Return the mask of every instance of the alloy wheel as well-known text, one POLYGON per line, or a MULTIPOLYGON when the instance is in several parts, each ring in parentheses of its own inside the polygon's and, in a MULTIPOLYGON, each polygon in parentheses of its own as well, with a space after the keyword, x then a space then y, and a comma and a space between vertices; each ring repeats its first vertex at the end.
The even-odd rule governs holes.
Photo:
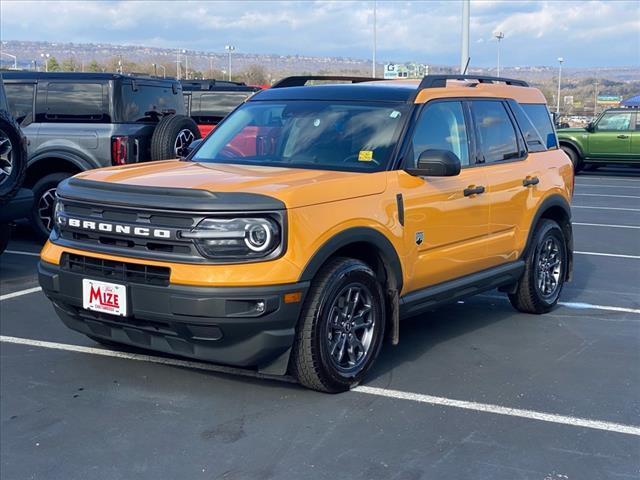
POLYGON ((536 286, 541 295, 546 298, 552 297, 557 291, 560 285, 560 281, 562 269, 562 251, 558 240, 553 236, 549 235, 543 240, 542 245, 538 252, 538 256, 536 264, 536 286))
POLYGON ((329 310, 329 315, 327 325, 326 341, 330 360, 334 368, 344 374, 357 373, 366 361, 372 346, 376 321, 374 311, 372 307, 373 295, 367 287, 361 284, 351 284, 344 287, 335 298, 329 310))
POLYGON ((187 155, 188 146, 192 143, 195 138, 194 134, 191 130, 187 129, 182 129, 178 134, 175 141, 174 146, 174 150, 176 157, 182 157, 187 155))
POLYGON ((13 146, 10 140, 4 131, 0 130, 0 183, 4 183, 10 176, 12 172, 13 168, 13 146))
POLYGON ((54 224, 54 212, 55 198, 56 188, 51 188, 43 192, 43 193, 38 200, 38 214, 43 226, 49 231, 53 228, 54 224))

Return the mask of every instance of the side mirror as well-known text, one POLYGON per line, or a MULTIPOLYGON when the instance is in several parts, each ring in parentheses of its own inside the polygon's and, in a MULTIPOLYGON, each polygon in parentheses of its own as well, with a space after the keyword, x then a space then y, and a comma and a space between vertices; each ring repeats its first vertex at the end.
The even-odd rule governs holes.
POLYGON ((203 142, 204 139, 200 138, 202 139, 197 139, 192 141, 186 148, 186 150, 185 154, 183 158, 185 158, 192 154, 191 153, 197 149, 199 145, 203 142))
POLYGON ((421 153, 418 159, 417 168, 408 168, 404 170, 411 175, 416 176, 455 176, 459 174, 461 169, 461 163, 459 158, 453 152, 446 150, 429 149, 421 153))
POLYGON ((589 122, 586 126, 585 129, 586 131, 591 132, 595 131, 595 126, 593 122, 589 122))

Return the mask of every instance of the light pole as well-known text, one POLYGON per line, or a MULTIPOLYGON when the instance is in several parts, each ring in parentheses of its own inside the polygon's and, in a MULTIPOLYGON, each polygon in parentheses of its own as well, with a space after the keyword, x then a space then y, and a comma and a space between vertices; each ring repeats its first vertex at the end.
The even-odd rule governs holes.
POLYGON ((189 77, 188 72, 188 58, 186 54, 186 50, 184 48, 182 51, 185 61, 185 78, 187 81, 189 77))
POLYGON ((50 56, 50 54, 41 53, 40 55, 42 58, 45 64, 45 72, 48 72, 48 63, 50 56))
POLYGON ((465 74, 470 60, 469 55, 469 35, 470 13, 470 0, 463 0, 462 3, 463 8, 462 15, 461 49, 460 68, 460 74, 465 74))
POLYGON ((500 52, 501 41, 504 37, 504 33, 500 31, 494 33, 494 37, 496 38, 498 43, 497 52, 497 75, 499 78, 500 74, 500 56, 501 50, 500 52))
POLYGON ((236 50, 235 46, 231 45, 226 45, 224 50, 227 50, 228 54, 228 78, 230 82, 232 77, 231 74, 231 56, 232 52, 236 50))
POLYGON ((598 87, 598 70, 596 69, 595 79, 594 98, 594 107, 593 112, 594 120, 597 114, 597 107, 598 87))
POLYGON ((176 68, 176 79, 179 80, 180 80, 180 50, 177 51, 176 68))
POLYGON ((213 79, 213 57, 210 56, 209 59, 209 78, 212 79, 213 79))
POLYGON ((377 2, 378 1, 374 0, 373 7, 373 41, 372 64, 372 77, 375 78, 376 76, 376 61, 377 39, 377 2))
POLYGON ((166 69, 163 65, 159 64, 154 64, 157 71, 157 68, 161 68, 163 72, 163 78, 166 78, 166 69))
POLYGON ((561 86, 562 68, 562 64, 564 60, 563 57, 558 57, 559 67, 558 85, 557 100, 557 104, 556 113, 559 118, 560 108, 560 102, 561 86))
POLYGON ((17 57, 14 55, 4 52, 0 52, 0 53, 13 59, 14 66, 13 69, 16 70, 17 70, 17 57))

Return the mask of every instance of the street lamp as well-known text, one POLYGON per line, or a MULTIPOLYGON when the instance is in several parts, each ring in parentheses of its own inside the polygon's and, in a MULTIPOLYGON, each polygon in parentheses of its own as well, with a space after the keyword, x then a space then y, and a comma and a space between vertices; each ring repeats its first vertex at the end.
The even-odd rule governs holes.
POLYGON ((234 50, 235 52, 236 47, 232 45, 226 45, 224 50, 227 50, 228 54, 228 78, 230 82, 231 80, 231 55, 234 50))
POLYGON ((562 64, 564 60, 564 58, 562 57, 558 57, 559 67, 558 82, 557 103, 556 113, 559 117, 560 109, 560 102, 561 86, 562 68, 562 64))
POLYGON ((209 78, 212 79, 213 79, 213 57, 210 56, 209 59, 209 78))
POLYGON ((7 56, 13 59, 14 66, 13 69, 16 70, 17 70, 17 57, 14 55, 4 52, 0 52, 0 54, 6 55, 7 56))
POLYGON ((497 75, 499 78, 500 74, 500 56, 501 50, 500 52, 501 41, 504 37, 504 33, 500 31, 494 33, 494 37, 496 38, 498 43, 497 52, 497 75))
POLYGON ((188 79, 189 77, 188 70, 188 58, 186 54, 186 50, 185 49, 181 50, 185 60, 185 79, 189 80, 188 79))
POLYGON ((372 64, 372 77, 375 78, 376 76, 376 61, 377 39, 377 2, 378 1, 374 0, 373 7, 373 41, 372 64))
POLYGON ((50 56, 50 54, 46 53, 48 54, 41 53, 40 55, 43 60, 45 64, 45 72, 48 72, 48 63, 50 56))

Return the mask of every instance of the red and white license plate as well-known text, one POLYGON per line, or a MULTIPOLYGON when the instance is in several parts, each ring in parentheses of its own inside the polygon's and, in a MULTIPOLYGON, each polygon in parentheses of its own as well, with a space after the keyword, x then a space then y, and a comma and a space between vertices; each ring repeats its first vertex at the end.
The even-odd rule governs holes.
POLYGON ((88 279, 83 279, 83 308, 103 313, 121 316, 127 316, 127 306, 126 287, 122 285, 88 279))

